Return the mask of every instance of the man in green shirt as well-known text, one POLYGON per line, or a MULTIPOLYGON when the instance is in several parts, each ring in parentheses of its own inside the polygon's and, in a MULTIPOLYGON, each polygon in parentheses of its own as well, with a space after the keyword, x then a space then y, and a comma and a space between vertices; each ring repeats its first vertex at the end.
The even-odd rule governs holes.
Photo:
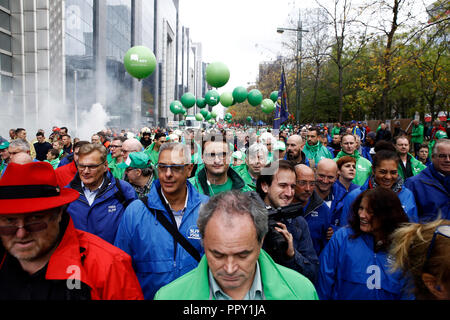
POLYGON ((399 176, 405 180, 420 173, 420 172, 427 167, 420 161, 415 158, 409 153, 410 145, 407 137, 403 135, 394 138, 395 146, 400 159, 398 166, 398 172, 399 176))
POLYGON ((312 283, 305 277, 299 273, 275 263, 272 259, 262 248, 263 241, 268 229, 268 223, 267 210, 257 197, 234 190, 217 195, 201 208, 197 222, 200 234, 203 241, 205 252, 197 268, 161 288, 155 295, 155 300, 164 300, 168 299, 181 300, 282 300, 319 300, 316 291, 312 283))
POLYGON ((234 169, 241 177, 245 182, 252 190, 256 190, 256 181, 260 174, 261 174, 261 170, 265 167, 268 162, 268 151, 265 145, 258 143, 253 143, 249 148, 246 153, 245 162, 239 166, 235 167, 234 169))
POLYGON ((124 177, 125 168, 119 167, 118 165, 124 161, 122 150, 122 146, 123 142, 127 139, 123 137, 118 136, 120 137, 115 137, 112 141, 109 148, 110 150, 110 155, 111 159, 110 160, 108 156, 108 166, 111 172, 115 178, 119 179, 123 179, 124 177))
POLYGON ((238 189, 244 192, 252 190, 244 181, 235 170, 230 167, 230 147, 225 137, 221 133, 208 135, 203 141, 202 152, 203 150, 202 158, 204 165, 201 169, 196 172, 195 176, 189 179, 189 180, 200 193, 210 196, 226 191, 234 189, 238 189))
POLYGON ((355 135, 347 133, 342 136, 341 143, 342 150, 340 151, 334 159, 336 162, 342 157, 347 155, 352 157, 356 159, 356 173, 355 178, 351 181, 355 184, 362 186, 370 176, 372 172, 372 165, 370 161, 365 158, 361 156, 357 149, 356 139, 355 135))
POLYGON ((160 132, 156 132, 154 139, 154 142, 143 151, 148 154, 151 160, 153 165, 155 165, 158 163, 159 151, 160 148, 162 144, 166 142, 167 140, 165 133, 160 132))
POLYGON ((307 141, 303 149, 303 151, 308 159, 310 164, 310 168, 315 168, 321 159, 325 158, 331 158, 332 160, 333 156, 329 150, 324 146, 320 142, 318 137, 320 129, 317 127, 313 127, 308 130, 306 137, 307 141))
POLYGON ((412 127, 411 140, 412 145, 413 143, 415 157, 416 155, 417 157, 420 147, 420 145, 423 144, 424 136, 424 129, 423 125, 419 123, 419 120, 414 120, 413 123, 412 127))

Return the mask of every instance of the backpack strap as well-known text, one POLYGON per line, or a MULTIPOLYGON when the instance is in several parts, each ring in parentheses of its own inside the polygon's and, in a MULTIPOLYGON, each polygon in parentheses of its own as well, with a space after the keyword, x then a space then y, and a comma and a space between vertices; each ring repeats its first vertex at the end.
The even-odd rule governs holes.
POLYGON ((115 184, 118 190, 115 194, 116 197, 123 206, 125 208, 135 199, 128 199, 128 201, 125 197, 121 187, 120 180, 116 178, 114 178, 115 180, 115 184))

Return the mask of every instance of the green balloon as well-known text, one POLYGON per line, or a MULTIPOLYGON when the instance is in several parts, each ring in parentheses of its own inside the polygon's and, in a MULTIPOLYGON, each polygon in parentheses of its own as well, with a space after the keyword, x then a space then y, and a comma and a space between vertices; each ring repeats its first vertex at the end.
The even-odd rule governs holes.
POLYGON ((213 119, 211 119, 207 122, 213 125, 214 123, 215 125, 215 120, 213 119))
POLYGON ((194 106, 196 102, 196 97, 191 93, 189 92, 182 95, 181 100, 182 105, 186 108, 190 108, 194 106))
POLYGON ((232 118, 232 114, 228 112, 228 113, 225 114, 225 120, 231 119, 232 118))
POLYGON ((207 119, 207 121, 211 119, 212 117, 211 112, 208 112, 205 118, 206 121, 207 119))
POLYGON ((130 75, 140 80, 149 76, 153 73, 156 67, 156 58, 152 51, 148 48, 144 46, 134 46, 127 51, 124 57, 124 64, 125 68, 130 75))
POLYGON ((178 114, 183 112, 182 107, 183 109, 181 102, 177 100, 174 100, 170 105, 170 111, 174 114, 178 114))
POLYGON ((233 101, 233 97, 231 92, 224 92, 220 97, 220 102, 224 107, 228 107, 232 105, 233 101))
POLYGON ((270 95, 270 99, 274 102, 276 102, 278 98, 278 91, 273 91, 270 95))
POLYGON ((200 110, 200 114, 204 117, 202 118, 206 118, 207 114, 208 116, 209 111, 207 109, 204 109, 200 110))
POLYGON ((275 107, 275 106, 274 102, 270 99, 264 99, 262 102, 261 107, 262 111, 267 114, 269 114, 274 111, 275 107))
POLYGON ((257 106, 260 105, 263 99, 263 96, 261 92, 257 89, 253 89, 248 93, 248 97, 247 97, 249 104, 253 106, 257 106))
POLYGON ((209 90, 205 95, 205 99, 207 104, 210 106, 214 106, 218 104, 219 102, 220 97, 219 93, 215 90, 209 90))
POLYGON ((217 117, 217 113, 215 111, 211 111, 211 118, 216 119, 217 117))
POLYGON ((235 101, 235 102, 239 103, 244 102, 247 98, 248 94, 247 89, 241 86, 237 87, 233 90, 232 95, 235 101))
POLYGON ((197 98, 196 103, 197 107, 202 108, 204 108, 206 106, 206 102, 205 98, 201 97, 199 98, 197 98))
POLYGON ((249 122, 252 122, 252 118, 253 117, 249 116, 245 119, 249 122))
POLYGON ((203 121, 204 118, 203 117, 201 113, 197 113, 195 116, 195 119, 198 121, 203 121))
POLYGON ((228 68, 224 63, 220 62, 214 62, 209 64, 206 68, 205 75, 206 73, 206 79, 207 83, 213 87, 218 88, 219 88, 225 85, 228 81, 230 77, 230 72, 228 68))

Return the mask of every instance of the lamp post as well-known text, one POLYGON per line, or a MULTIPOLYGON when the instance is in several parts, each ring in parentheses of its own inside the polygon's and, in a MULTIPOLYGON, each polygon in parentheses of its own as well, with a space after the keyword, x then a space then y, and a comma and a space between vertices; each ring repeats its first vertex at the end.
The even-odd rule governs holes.
POLYGON ((297 28, 286 28, 278 27, 277 32, 281 34, 285 31, 293 31, 297 32, 297 39, 296 62, 297 75, 296 80, 296 115, 297 123, 300 123, 300 114, 301 92, 301 63, 302 41, 302 33, 310 31, 302 28, 302 24, 301 20, 300 13, 299 14, 298 24, 297 28))

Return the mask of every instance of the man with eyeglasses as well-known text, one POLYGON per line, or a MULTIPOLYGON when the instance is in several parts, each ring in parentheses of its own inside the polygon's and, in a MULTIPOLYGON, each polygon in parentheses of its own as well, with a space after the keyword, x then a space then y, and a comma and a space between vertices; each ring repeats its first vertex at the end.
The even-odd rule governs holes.
POLYGON ((202 169, 198 170, 194 177, 190 178, 189 180, 200 193, 210 196, 223 192, 231 190, 240 190, 244 192, 252 190, 235 170, 230 167, 230 148, 225 136, 219 133, 215 134, 213 133, 203 139, 202 153, 202 159, 204 166, 202 169))
POLYGON ((94 143, 81 146, 78 152, 77 173, 68 186, 80 193, 80 197, 75 201, 71 203, 67 209, 73 220, 76 228, 85 231, 92 233, 111 243, 114 242, 115 235, 123 213, 128 204, 137 198, 136 192, 128 182, 121 180, 115 178, 108 169, 106 148, 103 145, 94 143))
MULTIPOLYGON (((272 257, 279 264, 297 271, 307 277, 311 282, 315 283, 319 269, 318 262, 318 257, 314 249, 307 223, 299 211, 298 217, 286 219, 284 218, 277 222, 278 226, 274 230, 280 233, 288 244, 285 254, 278 252, 273 252, 265 245, 262 246, 272 257)), ((274 209, 291 205, 294 199, 296 184, 296 174, 293 162, 285 160, 279 160, 270 167, 276 170, 271 174, 260 175, 257 180, 257 187, 256 192, 265 204, 267 206, 274 209)), ((266 165, 268 171, 270 165, 266 165)))
POLYGON ((111 159, 109 160, 108 161, 108 166, 110 170, 114 177, 118 179, 122 179, 124 175, 125 169, 120 167, 119 164, 123 163, 126 159, 123 158, 122 147, 122 145, 126 139, 127 138, 121 137, 114 137, 109 147, 110 151, 110 155, 111 159))
POLYGON ((127 160, 119 164, 118 167, 124 171, 128 181, 132 186, 135 190, 137 194, 139 199, 143 200, 147 196, 150 191, 152 183, 155 179, 154 170, 149 157, 146 153, 142 152, 134 152, 129 155, 127 160))
POLYGON ((295 192, 294 203, 297 202, 301 203, 304 207, 303 216, 307 222, 315 250, 318 256, 327 243, 329 227, 330 227, 330 210, 324 201, 315 190, 316 184, 317 184, 315 174, 313 169, 303 164, 295 165, 295 170, 297 177, 295 192))
POLYGON ((434 220, 440 216, 441 219, 450 219, 450 139, 439 139, 434 146, 432 152, 432 164, 423 170, 417 175, 410 178, 405 182, 405 186, 413 192, 416 202, 418 212, 419 222, 426 222, 434 220))
MULTIPOLYGON (((147 198, 132 202, 125 211, 117 232, 114 244, 131 255, 134 267, 143 290, 145 299, 152 299, 158 289, 195 268, 204 252, 201 242, 197 224, 198 214, 201 204, 207 202, 209 198, 199 193, 188 180, 193 165, 190 160, 190 154, 187 146, 181 143, 164 143, 160 149, 157 167, 159 179, 153 182, 147 198), (180 243, 177 237, 184 237, 194 252, 188 252, 184 244, 180 243), (170 224, 165 226, 164 222, 170 224)), ((129 155, 133 162, 134 153, 129 155)))
POLYGON ((94 235, 75 229, 72 221, 66 210, 67 205, 77 199, 79 195, 75 190, 59 187, 52 166, 44 162, 33 162, 23 165, 11 163, 0 182, 0 300, 114 300, 143 299, 142 291, 132 266, 130 256, 94 235))

